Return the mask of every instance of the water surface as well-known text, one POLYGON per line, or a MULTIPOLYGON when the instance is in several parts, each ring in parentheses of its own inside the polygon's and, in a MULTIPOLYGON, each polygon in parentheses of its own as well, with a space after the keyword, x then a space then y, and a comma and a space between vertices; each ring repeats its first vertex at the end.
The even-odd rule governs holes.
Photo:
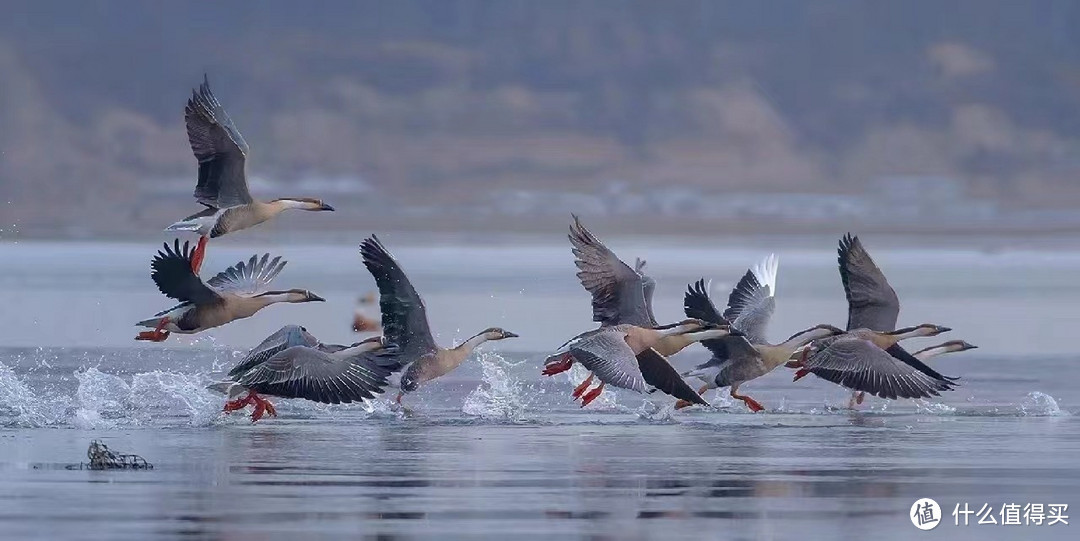
MULTIPOLYGON (((253 425, 243 416, 221 414, 223 399, 203 387, 260 339, 285 323, 301 323, 325 341, 348 342, 352 301, 372 285, 352 247, 221 247, 208 253, 208 271, 265 248, 283 252, 292 260, 279 279, 282 285, 312 288, 330 300, 324 304, 273 307, 253 318, 198 337, 147 345, 132 342, 134 321, 169 304, 147 278, 148 250, 134 245, 0 245, 0 297, 16 299, 0 317, 0 530, 9 538, 141 539, 186 536, 229 539, 483 537, 635 539, 910 539, 1075 539, 1075 526, 954 526, 950 515, 935 531, 918 532, 906 516, 916 498, 934 497, 949 514, 955 504, 1077 503, 1080 483, 1080 401, 1073 310, 1080 293, 1073 284, 1080 258, 1072 253, 988 253, 942 250, 874 252, 904 301, 901 322, 942 322, 982 348, 933 361, 943 373, 962 376, 962 387, 932 402, 870 400, 859 412, 846 411, 847 393, 812 377, 792 384, 790 372, 778 371, 743 388, 768 408, 752 415, 737 401, 709 395, 716 408, 672 411, 670 400, 624 392, 606 393, 583 411, 568 396, 580 372, 548 379, 538 375, 544 352, 589 325, 588 306, 562 246, 538 246, 512 251, 464 247, 394 249, 426 298, 433 326, 442 342, 458 341, 492 324, 523 334, 522 339, 490 345, 451 375, 407 398, 410 413, 394 412, 386 404, 327 406, 278 400, 279 417, 253 425), (153 471, 72 471, 94 438, 117 450, 141 454, 155 465, 153 471)), ((821 321, 843 322, 844 303, 830 250, 781 252, 778 310, 771 333, 776 339, 821 321)), ((685 282, 705 275, 720 293, 763 253, 740 249, 691 250, 613 243, 621 252, 643 253, 659 280, 657 308, 663 318, 676 318, 685 282)), ((673 361, 682 368, 704 359, 702 350, 686 351, 673 361)))

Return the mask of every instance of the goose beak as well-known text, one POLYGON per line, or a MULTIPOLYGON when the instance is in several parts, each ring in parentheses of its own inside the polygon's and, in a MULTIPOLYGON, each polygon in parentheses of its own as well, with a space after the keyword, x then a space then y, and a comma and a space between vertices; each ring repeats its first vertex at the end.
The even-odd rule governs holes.
POLYGON ((323 211, 335 211, 335 210, 331 205, 323 203, 318 210, 323 211))
POLYGON ((502 338, 511 338, 518 337, 520 336, 512 332, 506 331, 505 330, 502 334, 502 338))
POLYGON ((325 302, 325 299, 316 294, 309 292, 307 296, 306 300, 310 302, 325 302))

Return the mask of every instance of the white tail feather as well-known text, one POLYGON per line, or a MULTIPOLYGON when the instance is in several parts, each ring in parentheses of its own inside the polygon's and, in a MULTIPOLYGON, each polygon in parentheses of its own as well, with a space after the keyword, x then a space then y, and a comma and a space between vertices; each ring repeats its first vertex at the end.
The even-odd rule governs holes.
POLYGON ((776 296, 777 287, 778 257, 774 254, 770 254, 751 269, 756 278, 761 285, 769 287, 769 292, 771 296, 776 296))

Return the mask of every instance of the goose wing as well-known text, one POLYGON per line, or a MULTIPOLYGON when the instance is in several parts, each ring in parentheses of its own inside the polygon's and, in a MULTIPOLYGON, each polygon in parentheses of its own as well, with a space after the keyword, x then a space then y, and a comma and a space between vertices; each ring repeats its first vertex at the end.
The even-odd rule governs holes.
POLYGON ((249 147, 223 107, 211 91, 206 76, 198 90, 194 90, 185 108, 185 122, 191 148, 199 164, 198 181, 194 194, 198 202, 211 208, 225 208, 253 202, 246 180, 245 163, 249 147))
POLYGON ((768 325, 775 310, 776 281, 778 266, 778 260, 775 255, 771 255, 746 272, 730 293, 727 308, 723 314, 726 319, 732 322, 732 326, 745 334, 750 343, 757 344, 767 343, 766 336, 768 325))
POLYGON ((685 382, 674 367, 661 355, 652 348, 648 348, 639 353, 636 357, 642 376, 646 383, 667 394, 694 403, 704 405, 709 405, 696 391, 685 382))
MULTIPOLYGON (((712 301, 704 279, 700 279, 689 286, 684 296, 684 312, 687 317, 701 320, 719 325, 726 325, 730 324, 729 320, 721 314, 712 301)), ((746 348, 752 348, 744 337, 730 335, 722 338, 711 339, 702 341, 702 345, 711 351, 715 357, 709 361, 723 362, 732 357, 733 352, 731 348, 741 349, 745 343, 746 348)), ((705 368, 705 365, 701 365, 697 368, 705 368)))
POLYGON ((380 293, 380 305, 383 331, 388 341, 396 344, 406 358, 413 358, 438 351, 432 335, 426 315, 426 309, 422 299, 396 261, 376 237, 373 235, 362 242, 361 249, 364 264, 374 278, 380 293))
POLYGON ((838 251, 839 270, 849 307, 847 330, 865 328, 877 331, 891 331, 895 329, 900 307, 898 297, 884 275, 864 248, 859 238, 848 233, 840 241, 838 251))
POLYGON ((632 349, 625 340, 626 332, 614 328, 608 328, 585 336, 568 344, 567 350, 575 359, 602 381, 608 384, 641 392, 646 391, 646 382, 632 349))
POLYGON ((163 251, 159 251, 151 263, 151 277, 157 286, 160 292, 169 297, 182 302, 189 302, 196 305, 204 305, 220 301, 221 297, 209 287, 192 271, 191 262, 193 251, 187 241, 181 246, 177 238, 171 248, 166 241, 163 251))
POLYGON ((253 368, 263 363, 271 357, 291 347, 298 346, 316 347, 319 341, 302 327, 297 325, 286 325, 266 338, 259 344, 250 350, 240 362, 228 372, 228 376, 234 380, 248 372, 253 368))
POLYGON ((641 278, 643 293, 645 301, 646 311, 651 322, 655 326, 657 323, 653 309, 653 300, 656 284, 655 280, 650 276, 646 275, 644 271, 646 265, 646 261, 637 257, 635 260, 635 270, 641 278))
POLYGON ((389 371, 379 366, 368 352, 345 358, 337 358, 316 348, 301 345, 290 347, 270 357, 238 378, 237 383, 256 392, 288 398, 301 398, 317 402, 335 404, 366 400, 382 393, 388 382, 389 371))
POLYGON ((577 275, 583 286, 592 296, 593 320, 606 326, 622 324, 630 324, 645 327, 652 327, 656 325, 646 303, 642 277, 622 261, 587 229, 581 223, 579 218, 575 214, 574 222, 570 227, 569 238, 575 258, 575 264, 579 270, 577 275))
POLYGON ((817 376, 854 390, 862 391, 884 398, 926 398, 939 395, 941 391, 951 390, 955 384, 946 379, 932 376, 899 359, 865 339, 852 336, 842 336, 815 346, 815 352, 804 362, 804 369, 817 376))
POLYGON ((270 260, 270 254, 263 254, 261 258, 253 254, 247 262, 241 261, 214 276, 207 282, 210 287, 220 292, 247 297, 255 296, 268 291, 270 283, 282 270, 287 262, 282 260, 279 255, 270 260))

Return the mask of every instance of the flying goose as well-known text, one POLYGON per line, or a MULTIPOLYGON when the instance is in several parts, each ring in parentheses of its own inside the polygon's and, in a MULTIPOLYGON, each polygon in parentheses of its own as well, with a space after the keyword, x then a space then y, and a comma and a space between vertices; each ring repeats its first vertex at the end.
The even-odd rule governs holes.
MULTIPOLYGON (((570 227, 569 239, 571 243, 580 282, 592 297, 593 320, 604 326, 627 324, 645 328, 652 328, 658 326, 651 306, 656 282, 644 273, 645 261, 637 258, 633 269, 621 260, 582 224, 578 216, 572 215, 574 222, 570 227)), ((653 347, 661 356, 670 357, 691 344, 690 336, 684 333, 664 336, 653 347)))
POLYGON ((512 338, 518 335, 497 327, 487 328, 454 348, 443 348, 437 345, 430 330, 423 301, 400 266, 374 234, 361 243, 361 253, 364 264, 374 278, 379 290, 384 338, 399 349, 392 363, 386 365, 392 373, 402 372, 399 381, 390 381, 401 389, 395 401, 400 404, 405 393, 415 391, 420 384, 447 374, 466 360, 474 349, 485 342, 512 338))
POLYGON ((688 319, 676 324, 657 327, 643 327, 627 324, 609 325, 580 334, 571 339, 545 360, 543 374, 549 376, 569 370, 576 361, 591 371, 589 376, 571 393, 574 399, 582 398, 582 408, 600 395, 606 384, 645 393, 647 384, 677 398, 699 404, 707 405, 706 401, 682 380, 677 371, 653 347, 665 336, 689 335, 688 343, 723 337, 732 332, 729 328, 712 326, 696 319, 688 319), (600 385, 586 393, 594 377, 601 381, 600 385))
MULTIPOLYGON (((742 384, 765 375, 789 360, 795 351, 815 340, 844 332, 830 325, 820 325, 798 332, 779 344, 769 344, 765 336, 768 323, 775 309, 776 276, 778 260, 771 255, 744 275, 730 293, 727 308, 722 315, 712 302, 703 279, 689 286, 684 298, 685 315, 719 325, 728 324, 745 336, 729 336, 701 343, 714 354, 709 360, 683 375, 690 377, 697 377, 705 382, 698 392, 703 394, 710 388, 730 387, 730 396, 742 400, 752 412, 762 411, 764 407, 751 397, 737 393, 742 384)), ((676 409, 691 406, 690 402, 681 401, 676 404, 676 409)))
POLYGON ((923 361, 938 356, 949 353, 965 351, 978 348, 976 346, 962 340, 951 340, 938 345, 928 347, 911 354, 921 361, 923 361))
POLYGON ((794 378, 795 382, 810 373, 853 390, 862 391, 884 398, 926 398, 939 395, 941 391, 951 390, 956 386, 955 379, 940 374, 899 346, 898 341, 908 338, 923 336, 935 336, 951 329, 931 324, 924 324, 886 333, 863 329, 857 329, 815 341, 802 354, 802 359, 795 363, 799 369, 794 378))
MULTIPOLYGON (((838 267, 849 308, 848 315, 847 330, 864 329, 880 332, 895 331, 900 309, 900 304, 897 294, 867 251, 858 237, 848 233, 839 241, 838 252, 838 267)), ((849 404, 850 409, 863 402, 865 393, 861 391, 853 391, 849 404)))
POLYGON ((192 269, 191 261, 193 254, 187 241, 181 246, 176 239, 172 247, 164 242, 164 251, 159 251, 151 263, 151 276, 161 293, 181 302, 174 307, 156 314, 150 318, 140 321, 135 325, 154 329, 139 333, 135 340, 164 341, 172 333, 193 334, 240 319, 249 317, 265 307, 279 302, 298 303, 325 300, 311 292, 300 289, 269 291, 268 286, 287 264, 278 256, 271 260, 268 253, 259 258, 253 255, 247 262, 239 262, 204 283, 192 269))
POLYGON ((249 147, 223 107, 211 91, 206 76, 199 90, 193 90, 185 108, 185 122, 190 145, 199 164, 198 179, 194 197, 205 209, 169 226, 165 231, 187 231, 199 233, 200 237, 192 260, 193 270, 198 274, 204 257, 207 240, 257 225, 273 218, 285 210, 296 209, 311 211, 334 211, 332 207, 315 198, 299 197, 280 198, 265 202, 255 200, 249 192, 246 174, 246 163, 249 147))
POLYGON ((322 403, 335 404, 370 400, 382 393, 388 383, 387 379, 391 372, 384 365, 393 364, 394 348, 385 348, 381 337, 372 337, 350 346, 323 344, 299 325, 287 325, 271 335, 250 351, 228 374, 226 381, 213 384, 211 388, 225 393, 229 398, 224 408, 225 412, 240 410, 249 405, 253 405, 252 422, 256 422, 265 414, 276 416, 274 405, 260 395, 267 395, 285 398, 299 398, 322 403))

